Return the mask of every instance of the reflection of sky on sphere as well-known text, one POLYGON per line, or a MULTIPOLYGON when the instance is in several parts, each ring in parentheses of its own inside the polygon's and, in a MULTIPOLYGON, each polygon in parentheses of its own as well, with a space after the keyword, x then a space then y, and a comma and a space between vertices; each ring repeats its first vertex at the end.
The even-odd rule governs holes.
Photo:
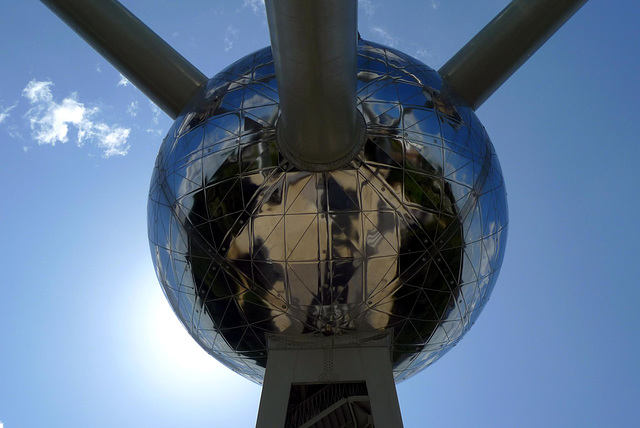
POLYGON ((194 338, 214 357, 249 379, 261 383, 266 363, 266 333, 299 334, 341 334, 353 331, 392 330, 394 338, 393 365, 396 381, 412 376, 447 352, 472 325, 491 293, 505 252, 507 217, 506 198, 499 163, 482 125, 469 108, 451 104, 441 93, 441 81, 436 72, 413 59, 373 43, 360 42, 358 64, 358 105, 367 123, 368 139, 362 152, 347 168, 329 173, 308 173, 291 168, 277 152, 274 126, 278 112, 278 96, 270 49, 266 48, 242 59, 215 76, 197 101, 176 120, 160 150, 151 183, 149 210, 149 236, 157 273, 171 306, 194 338))

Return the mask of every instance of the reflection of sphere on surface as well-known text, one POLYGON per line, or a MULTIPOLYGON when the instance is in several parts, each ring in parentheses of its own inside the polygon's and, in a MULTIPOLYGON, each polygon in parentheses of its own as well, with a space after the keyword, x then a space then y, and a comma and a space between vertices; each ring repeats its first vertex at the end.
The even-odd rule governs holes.
POLYGON ((261 383, 266 365, 266 332, 293 335, 333 334, 390 329, 394 334, 393 365, 395 380, 406 379, 436 360, 451 348, 472 325, 492 291, 502 260, 506 240, 507 212, 505 191, 499 163, 484 129, 472 111, 441 96, 441 81, 436 72, 402 53, 362 40, 359 47, 358 96, 369 136, 362 152, 348 167, 329 173, 307 173, 291 168, 277 150, 274 125, 278 114, 278 97, 270 47, 239 60, 210 80, 207 87, 174 123, 161 147, 152 178, 148 210, 150 243, 157 274, 172 307, 192 336, 214 357, 249 379, 261 383))

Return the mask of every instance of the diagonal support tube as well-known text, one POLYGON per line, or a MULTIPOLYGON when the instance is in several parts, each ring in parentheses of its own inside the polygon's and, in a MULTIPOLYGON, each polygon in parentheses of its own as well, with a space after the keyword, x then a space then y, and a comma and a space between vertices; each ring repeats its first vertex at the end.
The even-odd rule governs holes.
POLYGON ((207 77, 116 0, 40 0, 117 69, 152 101, 172 118, 176 118, 198 89, 208 81, 207 77))
POLYGON ((300 169, 312 171, 327 171, 338 168, 352 160, 359 151, 364 141, 365 129, 364 120, 357 110, 356 84, 357 78, 357 0, 265 0, 281 109, 277 132, 279 149, 292 164, 300 169))
POLYGON ((588 0, 513 0, 486 26, 443 66, 438 72, 448 84, 460 96, 475 110, 481 105, 541 46, 588 0))

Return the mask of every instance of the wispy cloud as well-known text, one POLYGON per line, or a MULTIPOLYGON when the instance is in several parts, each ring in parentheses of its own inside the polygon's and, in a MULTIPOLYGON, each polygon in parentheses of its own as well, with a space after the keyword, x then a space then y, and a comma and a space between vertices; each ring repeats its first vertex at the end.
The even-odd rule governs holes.
POLYGON ((152 112, 153 112, 153 116, 152 120, 155 125, 159 124, 159 117, 162 112, 160 108, 153 103, 154 102, 149 101, 149 105, 152 112))
POLYGON ((436 8, 437 10, 440 5, 440 0, 430 0, 430 3, 432 7, 435 11, 436 8))
POLYGON ((163 134, 163 130, 161 129, 148 128, 146 131, 148 133, 153 135, 160 136, 163 134))
POLYGON ((227 30, 225 34, 224 40, 225 46, 225 52, 227 52, 233 48, 233 43, 237 40, 237 36, 239 32, 239 30, 235 28, 231 25, 228 25, 227 30))
POLYGON ((399 39, 391 34, 383 28, 378 26, 371 27, 372 32, 380 39, 381 43, 387 45, 391 47, 395 47, 398 43, 399 39))
POLYGON ((434 55, 433 51, 425 49, 426 48, 419 47, 415 52, 415 57, 419 59, 421 59, 428 62, 432 62, 436 57, 436 55, 434 55))
POLYGON ((127 113, 132 117, 136 117, 138 112, 139 106, 137 101, 132 101, 129 105, 127 109, 127 113))
POLYGON ((9 112, 15 108, 17 104, 17 103, 9 107, 5 108, 1 106, 0 107, 0 124, 4 122, 10 115, 9 112))
POLYGON ((126 77, 121 74, 120 75, 120 79, 117 85, 118 87, 120 86, 127 87, 130 83, 130 82, 126 77))
POLYGON ((153 125, 145 130, 146 132, 151 134, 160 136, 164 131, 160 128, 156 128, 155 125, 159 125, 159 119, 162 112, 160 108, 156 106, 153 102, 149 101, 149 106, 151 110, 153 115, 152 120, 153 125))
POLYGON ((54 100, 51 90, 54 82, 31 80, 21 93, 28 99, 32 106, 27 112, 25 116, 29 121, 33 137, 39 145, 50 145, 55 146, 56 143, 66 143, 69 139, 69 127, 74 126, 77 131, 77 143, 81 148, 86 140, 92 142, 103 151, 103 157, 108 158, 116 155, 125 156, 130 148, 127 142, 130 133, 130 129, 95 121, 92 119, 100 112, 97 107, 89 108, 77 100, 77 94, 72 94, 59 103, 54 100))
POLYGON ((264 0, 244 0, 243 6, 241 7, 246 8, 250 8, 254 14, 258 15, 263 14, 265 14, 265 7, 264 0))
POLYGON ((364 11, 365 15, 369 17, 373 16, 375 11, 376 7, 371 0, 358 0, 358 3, 359 9, 364 11))
POLYGON ((13 125, 9 125, 7 128, 7 131, 10 137, 16 139, 24 139, 19 131, 17 126, 13 125))

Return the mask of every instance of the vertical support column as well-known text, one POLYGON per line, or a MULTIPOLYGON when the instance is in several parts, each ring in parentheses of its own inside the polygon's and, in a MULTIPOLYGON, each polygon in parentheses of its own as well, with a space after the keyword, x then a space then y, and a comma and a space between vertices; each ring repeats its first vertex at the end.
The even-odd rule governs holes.
POLYGON ((375 426, 401 428, 403 425, 391 365, 391 337, 386 333, 373 332, 323 337, 290 337, 272 336, 269 340, 269 354, 256 428, 279 428, 285 426, 290 393, 292 385, 332 384, 365 382, 375 426))
POLYGON ((277 127, 279 149, 292 164, 301 169, 312 171, 328 171, 339 168, 352 160, 360 150, 364 142, 366 125, 357 107, 357 0, 266 0, 265 2, 279 95, 281 112, 277 127))

